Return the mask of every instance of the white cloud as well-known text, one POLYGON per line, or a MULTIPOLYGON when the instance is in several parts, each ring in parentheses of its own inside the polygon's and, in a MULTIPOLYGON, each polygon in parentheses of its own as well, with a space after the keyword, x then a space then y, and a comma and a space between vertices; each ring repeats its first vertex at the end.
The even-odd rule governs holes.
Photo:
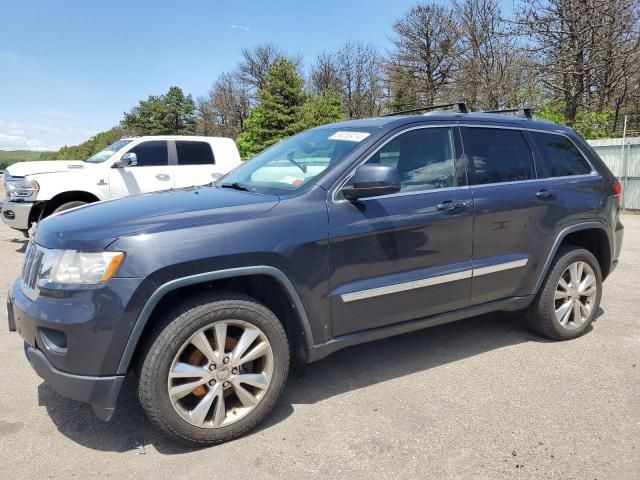
POLYGON ((0 150, 26 150, 45 151, 49 149, 41 143, 43 142, 35 139, 17 135, 7 135, 0 132, 0 150))
POLYGON ((250 31, 251 29, 250 27, 236 24, 232 24, 228 26, 233 29, 237 29, 242 30, 246 32, 250 31))
POLYGON ((0 120, 0 150, 13 150, 18 149, 41 150, 57 150, 63 145, 75 145, 88 139, 98 131, 62 122, 55 122, 52 124, 39 124, 0 120))

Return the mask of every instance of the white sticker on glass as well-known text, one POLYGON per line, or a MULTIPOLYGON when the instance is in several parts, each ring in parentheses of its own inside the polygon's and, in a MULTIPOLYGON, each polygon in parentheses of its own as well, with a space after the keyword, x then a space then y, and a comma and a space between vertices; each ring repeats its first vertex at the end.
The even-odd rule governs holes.
POLYGON ((356 142, 360 142, 366 138, 371 134, 366 132, 346 131, 338 131, 329 137, 329 140, 338 140, 356 142))

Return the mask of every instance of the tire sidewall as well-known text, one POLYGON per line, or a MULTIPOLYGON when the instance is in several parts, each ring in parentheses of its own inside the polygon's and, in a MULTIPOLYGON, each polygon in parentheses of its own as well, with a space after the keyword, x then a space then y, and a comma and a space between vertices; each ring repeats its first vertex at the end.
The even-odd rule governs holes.
POLYGON ((163 333, 174 330, 178 327, 176 334, 169 336, 161 334, 153 344, 150 351, 160 352, 153 361, 148 362, 149 356, 142 365, 141 375, 149 375, 153 393, 152 401, 159 414, 159 418, 165 430, 193 445, 218 443, 239 436, 255 427, 271 409, 277 400, 286 381, 289 367, 289 348, 285 333, 277 318, 265 307, 248 302, 222 301, 211 304, 201 305, 179 316, 164 329, 163 333), (192 425, 179 416, 171 403, 168 393, 167 381, 170 367, 179 348, 197 331, 218 321, 231 319, 244 321, 259 328, 268 339, 273 353, 273 371, 270 385, 258 404, 252 411, 238 421, 224 427, 214 428, 203 428, 192 425))

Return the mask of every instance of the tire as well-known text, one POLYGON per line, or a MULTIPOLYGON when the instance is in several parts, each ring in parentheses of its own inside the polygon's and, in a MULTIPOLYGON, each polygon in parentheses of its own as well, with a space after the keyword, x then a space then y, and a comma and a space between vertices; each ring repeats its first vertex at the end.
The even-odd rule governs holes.
POLYGON ((238 437, 255 428, 273 408, 281 394, 287 379, 290 362, 289 344, 283 326, 270 310, 250 297, 238 294, 202 294, 192 298, 180 306, 160 324, 141 359, 138 390, 140 403, 148 418, 167 435, 186 446, 197 447, 222 443, 238 437), (169 378, 170 371, 177 375, 185 371, 185 362, 189 368, 187 375, 191 375, 193 365, 202 370, 195 377, 169 378), (248 358, 254 351, 264 351, 264 355, 248 362, 240 363, 240 358, 248 358), (242 338, 251 338, 258 331, 256 339, 244 344, 242 338), (211 348, 207 354, 202 353, 209 348, 202 341, 202 334, 211 348), (249 378, 256 381, 251 385, 242 382, 249 378), (249 391, 253 398, 249 403, 245 392, 249 391), (179 393, 173 400, 170 391, 179 393), (247 343, 243 353, 236 356, 247 343), (181 397, 185 390, 191 392, 181 397), (226 339, 219 343, 218 338, 226 339), (188 383, 187 389, 181 388, 188 383), (264 347, 265 340, 269 348, 264 347))
POLYGON ((54 214, 87 204, 87 202, 79 201, 72 201, 63 204, 57 207, 52 213, 53 214, 54 214))
POLYGON ((536 332, 553 340, 566 340, 579 337, 588 331, 599 307, 602 293, 602 275, 600 266, 594 255, 588 250, 573 246, 563 246, 558 252, 551 265, 539 292, 527 312, 527 319, 530 327, 536 332), (577 265, 575 272, 580 273, 580 282, 573 282, 574 274, 569 266, 577 265), (594 276, 593 287, 596 291, 592 291, 589 281, 588 276, 594 276), (578 312, 574 308, 577 300, 586 308, 582 309, 578 304, 578 312), (561 276, 565 284, 560 284, 561 276), (581 295, 586 292, 590 295, 581 295), (570 302, 571 306, 567 308, 570 302))

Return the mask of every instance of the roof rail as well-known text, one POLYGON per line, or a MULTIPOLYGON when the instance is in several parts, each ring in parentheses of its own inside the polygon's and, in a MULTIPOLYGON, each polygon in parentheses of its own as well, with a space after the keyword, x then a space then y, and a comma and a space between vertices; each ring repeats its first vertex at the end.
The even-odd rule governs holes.
POLYGON ((393 112, 388 114, 382 115, 384 117, 391 116, 408 114, 439 109, 444 108, 453 107, 453 111, 460 113, 468 113, 468 108, 464 102, 455 102, 457 103, 441 104, 428 106, 424 107, 401 111, 393 112))
POLYGON ((498 114, 505 113, 516 113, 520 116, 530 119, 534 118, 532 114, 532 109, 528 107, 524 108, 515 108, 509 109, 491 110, 481 112, 483 113, 494 113, 498 114))

